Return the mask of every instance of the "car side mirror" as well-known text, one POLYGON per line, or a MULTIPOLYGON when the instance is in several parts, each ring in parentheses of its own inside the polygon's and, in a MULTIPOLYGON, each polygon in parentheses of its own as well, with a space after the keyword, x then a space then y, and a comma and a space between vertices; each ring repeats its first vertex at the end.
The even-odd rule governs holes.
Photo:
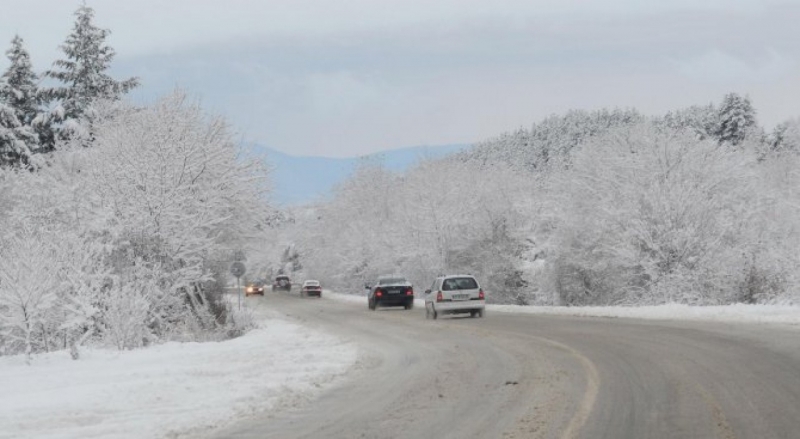
POLYGON ((369 284, 365 284, 364 288, 367 289, 371 289, 371 286, 369 284))
POLYGON ((430 289, 426 289, 425 292, 426 295, 431 293, 431 290, 430 289))

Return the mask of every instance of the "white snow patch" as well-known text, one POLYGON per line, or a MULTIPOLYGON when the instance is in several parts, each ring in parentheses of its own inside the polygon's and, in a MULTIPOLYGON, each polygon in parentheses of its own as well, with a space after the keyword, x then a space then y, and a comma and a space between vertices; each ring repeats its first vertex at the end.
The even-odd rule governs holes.
POLYGON ((566 307, 544 306, 487 305, 488 311, 546 315, 559 315, 585 317, 605 317, 659 320, 710 321, 740 323, 775 323, 800 325, 800 307, 785 305, 753 305, 739 304, 720 306, 694 306, 679 304, 668 304, 655 306, 625 307, 616 306, 602 307, 566 307))
MULTIPOLYGON (((753 305, 739 304, 723 306, 694 306, 679 304, 666 304, 668 305, 629 307, 614 306, 604 307, 568 307, 546 306, 486 305, 487 313, 499 312, 541 315, 555 315, 585 317, 603 317, 657 320, 710 321, 725 322, 752 323, 775 323, 800 325, 800 306, 780 305, 753 305)), ((366 308, 367 300, 365 296, 325 292, 326 296, 340 301, 363 304, 366 308)), ((424 299, 415 299, 415 305, 424 308, 424 299)))
POLYGON ((307 400, 319 392, 321 387, 345 373, 356 362, 357 348, 334 337, 278 318, 277 313, 261 323, 259 328, 233 340, 203 343, 169 343, 135 351, 83 350, 81 360, 73 361, 66 351, 35 356, 31 365, 26 365, 23 356, 0 358, 0 438, 129 438, 192 437, 204 430, 225 424, 236 418, 280 408, 307 400))

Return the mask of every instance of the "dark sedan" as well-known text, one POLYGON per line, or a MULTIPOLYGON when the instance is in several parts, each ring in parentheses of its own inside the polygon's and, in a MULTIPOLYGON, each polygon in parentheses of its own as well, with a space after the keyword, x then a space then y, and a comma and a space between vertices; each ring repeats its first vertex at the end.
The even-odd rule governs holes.
POLYGON ((370 310, 374 310, 378 307, 397 306, 401 306, 408 310, 413 308, 414 300, 414 291, 411 283, 401 276, 381 276, 374 285, 364 285, 368 291, 368 306, 370 310))

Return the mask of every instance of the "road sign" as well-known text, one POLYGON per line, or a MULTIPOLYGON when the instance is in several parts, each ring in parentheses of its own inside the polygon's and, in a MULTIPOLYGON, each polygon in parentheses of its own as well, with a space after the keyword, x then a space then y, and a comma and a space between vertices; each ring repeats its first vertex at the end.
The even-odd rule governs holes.
POLYGON ((244 275, 246 271, 246 267, 245 266, 242 262, 237 261, 233 263, 232 262, 230 269, 231 274, 236 277, 238 278, 244 275))

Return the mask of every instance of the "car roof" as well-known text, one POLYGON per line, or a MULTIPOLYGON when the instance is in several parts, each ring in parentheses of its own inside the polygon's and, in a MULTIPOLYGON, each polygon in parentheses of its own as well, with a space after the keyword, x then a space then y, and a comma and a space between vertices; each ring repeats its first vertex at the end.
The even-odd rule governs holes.
POLYGON ((438 280, 443 280, 457 278, 471 278, 478 282, 476 277, 474 275, 464 274, 452 274, 450 275, 443 275, 436 278, 438 282, 438 280))
POLYGON ((404 276, 400 275, 395 275, 393 276, 380 276, 378 279, 378 283, 380 283, 383 281, 390 281, 408 283, 408 279, 404 276))

